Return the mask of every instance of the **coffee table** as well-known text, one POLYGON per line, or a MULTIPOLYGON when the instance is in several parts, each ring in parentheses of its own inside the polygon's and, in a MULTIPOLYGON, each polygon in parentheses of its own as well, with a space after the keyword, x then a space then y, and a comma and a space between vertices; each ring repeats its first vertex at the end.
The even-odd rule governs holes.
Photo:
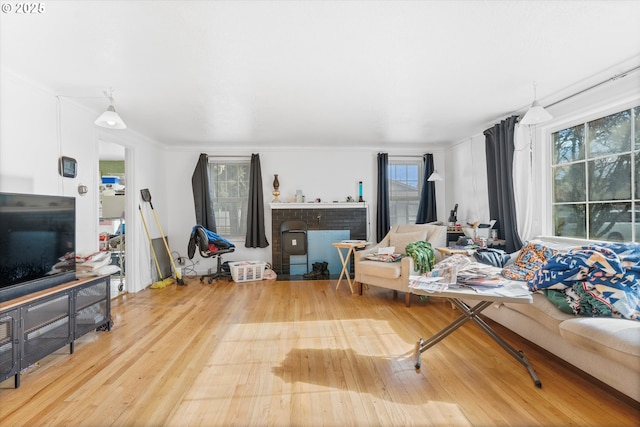
MULTIPOLYGON (((542 384, 522 350, 517 350, 498 335, 479 315, 485 309, 494 303, 499 302, 519 303, 526 304, 533 301, 530 293, 521 291, 522 287, 518 282, 506 281, 504 286, 498 288, 484 289, 477 291, 473 288, 460 285, 451 285, 445 290, 437 292, 429 292, 418 289, 410 288, 412 294, 435 296, 446 298, 462 312, 460 316, 433 336, 427 339, 420 338, 416 346, 416 359, 415 368, 419 372, 421 365, 421 354, 425 351, 439 342, 470 320, 474 322, 506 351, 527 369, 536 387, 541 388, 542 384), (471 301, 479 301, 473 307, 467 304, 464 300, 471 301)), ((413 275, 410 280, 419 278, 413 275)))

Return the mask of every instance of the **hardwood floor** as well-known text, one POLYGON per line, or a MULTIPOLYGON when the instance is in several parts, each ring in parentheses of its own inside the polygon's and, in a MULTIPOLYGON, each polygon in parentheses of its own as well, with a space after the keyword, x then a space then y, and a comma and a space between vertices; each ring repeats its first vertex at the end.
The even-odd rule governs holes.
POLYGON ((411 308, 405 307, 404 298, 392 299, 392 292, 372 287, 364 296, 351 295, 345 285, 335 292, 335 281, 269 281, 238 284, 220 281, 210 285, 187 279, 188 286, 148 290, 119 297, 112 302, 114 326, 111 332, 93 332, 77 341, 73 356, 64 348, 42 360, 38 366, 23 373, 21 387, 14 390, 12 378, 0 384, 0 426, 397 426, 639 426, 640 405, 625 398, 496 324, 496 329, 517 348, 524 350, 544 385, 536 389, 526 370, 473 324, 468 324, 423 354, 421 373, 414 370, 416 340, 432 335, 459 314, 446 303, 413 297, 411 308))

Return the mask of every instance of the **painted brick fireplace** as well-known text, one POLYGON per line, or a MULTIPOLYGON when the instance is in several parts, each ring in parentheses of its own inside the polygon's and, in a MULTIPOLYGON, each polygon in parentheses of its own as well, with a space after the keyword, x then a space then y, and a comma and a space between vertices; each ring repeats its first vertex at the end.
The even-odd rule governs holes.
POLYGON ((290 269, 289 258, 285 253, 282 266, 280 262, 281 244, 281 238, 280 227, 283 222, 289 220, 301 220, 306 223, 309 231, 316 230, 349 230, 350 234, 348 238, 352 240, 367 240, 367 232, 368 210, 366 203, 270 203, 272 211, 272 236, 271 240, 273 269, 277 272, 283 271, 281 267, 284 267, 285 275, 290 269))

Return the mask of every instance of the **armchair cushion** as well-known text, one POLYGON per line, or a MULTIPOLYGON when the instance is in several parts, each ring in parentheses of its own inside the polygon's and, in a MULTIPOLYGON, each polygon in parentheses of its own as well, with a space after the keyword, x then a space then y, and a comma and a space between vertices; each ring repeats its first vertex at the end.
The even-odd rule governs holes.
POLYGON ((361 268, 366 271, 366 274, 377 277, 381 279, 396 279, 400 277, 401 271, 401 265, 398 263, 393 263, 393 265, 389 267, 389 263, 384 263, 373 261, 362 261, 361 268))
POLYGON ((395 252, 403 254, 406 254, 406 246, 414 242, 425 240, 426 236, 425 231, 414 231, 416 232, 398 233, 394 233, 390 235, 390 246, 395 247, 395 252))

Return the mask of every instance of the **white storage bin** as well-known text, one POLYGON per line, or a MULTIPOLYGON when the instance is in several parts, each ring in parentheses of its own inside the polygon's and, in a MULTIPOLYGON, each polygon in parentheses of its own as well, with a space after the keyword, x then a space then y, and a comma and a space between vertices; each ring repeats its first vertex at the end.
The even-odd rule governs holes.
POLYGON ((229 265, 233 281, 237 283, 250 281, 261 280, 263 279, 266 263, 261 261, 243 261, 239 262, 230 262, 229 265))

